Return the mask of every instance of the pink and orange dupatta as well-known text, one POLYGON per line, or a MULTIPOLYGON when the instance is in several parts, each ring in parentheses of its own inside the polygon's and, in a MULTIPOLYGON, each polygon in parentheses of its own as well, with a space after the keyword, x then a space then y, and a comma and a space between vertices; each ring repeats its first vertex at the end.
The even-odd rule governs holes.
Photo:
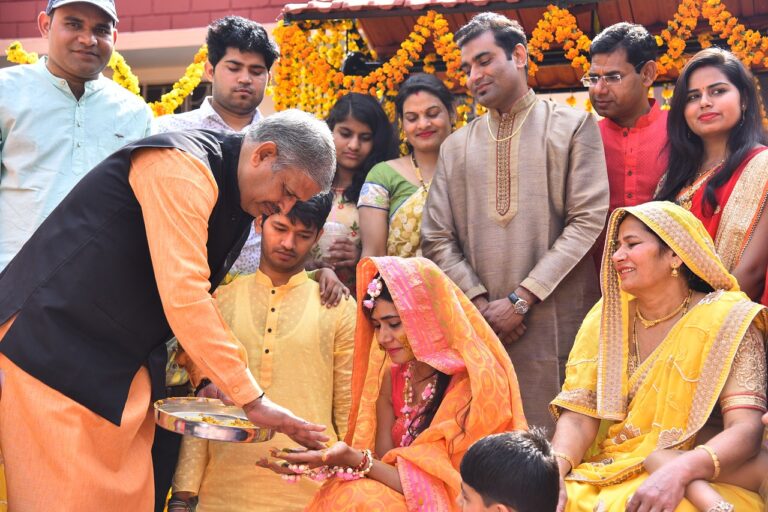
MULTIPOLYGON (((479 312, 454 283, 432 261, 422 258, 383 257, 362 259, 357 270, 358 297, 364 297, 367 285, 379 271, 389 289, 417 359, 451 376, 452 380, 432 423, 410 446, 391 450, 383 456, 382 461, 397 466, 404 491, 403 495, 374 480, 330 481, 323 486, 307 510, 353 511, 397 510, 441 512, 459 510, 455 500, 459 493, 461 480, 458 468, 462 457, 471 444, 482 437, 493 433, 527 428, 516 376, 506 351, 479 312)), ((352 384, 352 404, 346 441, 357 449, 374 448, 376 436, 376 405, 383 373, 389 370, 389 361, 376 343, 371 322, 359 302, 352 384)))

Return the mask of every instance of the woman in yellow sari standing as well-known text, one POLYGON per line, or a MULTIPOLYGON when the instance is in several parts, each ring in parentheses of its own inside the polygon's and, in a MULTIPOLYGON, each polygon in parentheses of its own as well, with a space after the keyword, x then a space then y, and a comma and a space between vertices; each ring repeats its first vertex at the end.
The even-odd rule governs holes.
POLYGON ((454 114, 453 95, 438 77, 430 74, 419 73, 410 76, 402 85, 395 100, 396 113, 404 133, 410 153, 402 157, 379 163, 371 169, 361 190, 358 207, 362 245, 362 256, 398 256, 402 257, 421 256, 420 235, 421 217, 431 181, 434 175, 441 144, 451 133, 454 114))
POLYGON ((356 331, 352 383, 352 405, 346 439, 321 452, 279 453, 279 457, 293 464, 287 471, 272 463, 271 468, 315 477, 329 477, 307 510, 314 511, 420 511, 443 512, 461 510, 456 502, 461 483, 459 465, 463 455, 472 443, 488 434, 526 428, 517 380, 505 349, 474 306, 434 263, 423 258, 365 258, 358 266, 358 321, 356 331))
POLYGON ((689 212, 669 202, 656 202, 616 210, 610 218, 601 274, 603 298, 588 314, 577 336, 567 367, 565 385, 550 407, 558 419, 553 445, 565 482, 559 510, 576 511, 761 511, 759 474, 750 479, 736 478, 736 468, 757 464, 763 429, 760 416, 766 411, 766 360, 765 356, 766 314, 763 306, 751 302, 723 266, 703 225, 689 212), (708 480, 723 500, 694 506, 689 500, 692 483, 708 480), (678 450, 650 475, 644 466, 652 454, 670 454, 678 450), (708 422, 722 414, 722 427, 707 429, 708 422))

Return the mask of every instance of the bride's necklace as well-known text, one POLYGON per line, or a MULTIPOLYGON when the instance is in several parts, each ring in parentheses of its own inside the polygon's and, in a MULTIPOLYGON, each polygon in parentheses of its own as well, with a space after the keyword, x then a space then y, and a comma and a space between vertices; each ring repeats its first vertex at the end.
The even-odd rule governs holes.
POLYGON ((682 310, 687 310, 688 305, 692 297, 693 290, 689 290, 688 294, 681 304, 670 313, 658 319, 647 319, 643 317, 638 306, 635 311, 637 319, 639 320, 646 329, 651 328, 674 317, 682 310))
POLYGON ((413 442, 414 438, 411 434, 410 430, 418 428, 419 424, 424 418, 420 415, 427 407, 434 398, 437 381, 437 374, 433 375, 430 379, 421 395, 422 400, 421 404, 414 406, 413 393, 413 368, 416 360, 408 362, 404 375, 405 382, 403 390, 403 398, 404 404, 400 412, 405 416, 404 429, 400 444, 401 447, 409 446, 413 442))
POLYGON ((526 120, 532 109, 535 105, 537 101, 533 101, 533 102, 526 112, 524 116, 517 129, 513 131, 513 133, 505 137, 501 138, 497 138, 493 133, 490 123, 490 119, 491 115, 489 113, 486 117, 486 123, 489 134, 492 139, 496 142, 503 142, 508 140, 516 136, 521 130, 526 120))

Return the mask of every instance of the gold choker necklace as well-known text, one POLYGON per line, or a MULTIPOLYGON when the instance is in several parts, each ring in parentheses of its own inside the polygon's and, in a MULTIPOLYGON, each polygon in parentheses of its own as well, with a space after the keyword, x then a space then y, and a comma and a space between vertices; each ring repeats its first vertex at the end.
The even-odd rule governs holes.
POLYGON ((649 320, 643 317, 639 309, 639 305, 636 309, 636 317, 646 329, 651 328, 659 324, 672 318, 682 311, 686 311, 692 297, 693 290, 689 290, 689 293, 682 303, 670 313, 658 319, 649 320))

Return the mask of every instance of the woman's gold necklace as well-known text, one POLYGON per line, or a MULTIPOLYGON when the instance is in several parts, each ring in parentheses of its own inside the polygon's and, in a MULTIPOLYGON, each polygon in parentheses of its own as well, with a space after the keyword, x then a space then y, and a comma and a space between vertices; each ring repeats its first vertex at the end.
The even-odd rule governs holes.
POLYGON ((489 134, 492 139, 496 142, 503 142, 508 140, 516 136, 521 130, 526 120, 532 109, 535 106, 536 102, 535 100, 528 109, 525 114, 520 124, 517 129, 513 131, 513 133, 505 137, 501 138, 497 138, 493 133, 491 129, 490 122, 490 112, 486 118, 486 122, 489 134))
POLYGON ((714 166, 705 171, 698 173, 691 185, 681 190, 676 199, 676 203, 687 210, 690 210, 692 205, 692 199, 695 194, 709 179, 717 170, 719 170, 725 161, 725 159, 723 159, 714 166))
POLYGON ((688 295, 681 305, 670 314, 660 319, 648 321, 644 319, 637 308, 635 316, 633 320, 632 333, 632 342, 634 349, 634 354, 629 356, 628 367, 629 376, 633 374, 641 364, 639 343, 636 326, 636 321, 640 320, 643 325, 647 328, 652 327, 664 321, 672 318, 682 310, 684 316, 686 314, 692 297, 693 290, 689 290, 688 295))
POLYGON ((411 158, 411 163, 413 167, 415 173, 424 191, 428 193, 428 188, 422 176, 421 170, 418 166, 416 158, 414 153, 412 152, 410 156, 411 158))
POLYGON ((689 290, 688 294, 681 304, 670 313, 658 319, 649 320, 643 317, 638 306, 635 311, 637 319, 639 319, 645 329, 651 328, 674 317, 681 311, 685 309, 687 312, 687 308, 692 296, 693 290, 689 290))

